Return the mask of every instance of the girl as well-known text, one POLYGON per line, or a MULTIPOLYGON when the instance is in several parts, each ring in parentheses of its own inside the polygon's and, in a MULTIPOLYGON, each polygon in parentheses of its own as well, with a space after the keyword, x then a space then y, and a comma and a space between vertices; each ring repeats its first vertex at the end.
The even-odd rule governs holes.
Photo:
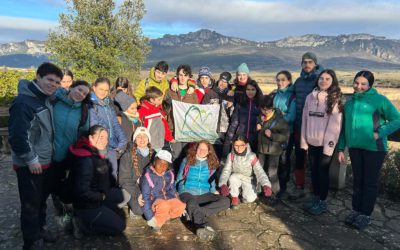
POLYGON ((335 73, 332 69, 322 70, 317 79, 317 86, 307 97, 303 111, 300 142, 301 148, 308 151, 309 162, 311 171, 311 180, 313 187, 313 192, 314 196, 310 202, 306 202, 303 207, 308 212, 314 215, 319 215, 327 211, 327 204, 326 199, 328 194, 329 184, 329 167, 331 163, 333 154, 339 137, 342 119, 342 104, 341 99, 342 93, 335 73))
POLYGON ((203 140, 192 145, 188 152, 187 157, 183 160, 178 173, 176 183, 178 191, 180 195, 180 199, 185 202, 187 207, 188 219, 193 222, 196 228, 196 233, 200 239, 207 239, 211 240, 215 236, 215 232, 208 224, 208 217, 219 212, 229 208, 230 202, 228 198, 218 195, 215 186, 216 171, 219 165, 218 159, 216 155, 213 146, 207 141, 203 140))
POLYGON ((65 69, 63 72, 63 77, 60 83, 62 88, 66 90, 69 90, 70 86, 72 85, 74 76, 73 75, 72 71, 65 69))
POLYGON ((223 168, 219 181, 220 193, 225 196, 231 195, 231 204, 234 209, 239 205, 239 198, 240 190, 239 192, 240 187, 242 191, 242 197, 244 202, 253 202, 257 199, 256 183, 259 183, 262 187, 262 191, 266 197, 270 197, 272 193, 271 184, 266 174, 256 156, 251 150, 246 137, 242 135, 237 135, 233 141, 233 149, 227 158, 226 164, 223 168))
POLYGON ((381 167, 388 149, 387 144, 387 136, 400 128, 400 114, 389 100, 384 96, 378 93, 376 89, 372 87, 374 83, 374 75, 369 71, 360 71, 355 75, 353 85, 354 93, 351 100, 347 101, 344 107, 344 120, 338 147, 339 153, 338 155, 339 161, 344 162, 345 158, 343 152, 346 146, 348 148, 353 172, 353 186, 352 209, 351 213, 345 218, 345 224, 360 230, 365 229, 371 223, 370 216, 374 208, 378 191, 378 181, 381 167))
POLYGON ((127 139, 131 142, 132 136, 136 128, 140 126, 141 124, 139 117, 138 108, 138 104, 136 98, 129 95, 122 91, 118 91, 114 99, 114 103, 117 110, 118 115, 117 116, 118 120, 122 127, 127 139))

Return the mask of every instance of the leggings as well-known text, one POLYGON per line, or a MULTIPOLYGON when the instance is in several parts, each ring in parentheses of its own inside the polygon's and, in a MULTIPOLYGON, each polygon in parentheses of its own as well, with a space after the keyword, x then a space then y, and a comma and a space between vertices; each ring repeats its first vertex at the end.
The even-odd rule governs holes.
POLYGON ((332 156, 328 156, 323 153, 323 146, 316 147, 311 145, 309 145, 308 155, 310 168, 311 168, 311 176, 313 188, 314 195, 318 197, 321 200, 326 200, 328 194, 329 186, 329 168, 332 160, 332 156))

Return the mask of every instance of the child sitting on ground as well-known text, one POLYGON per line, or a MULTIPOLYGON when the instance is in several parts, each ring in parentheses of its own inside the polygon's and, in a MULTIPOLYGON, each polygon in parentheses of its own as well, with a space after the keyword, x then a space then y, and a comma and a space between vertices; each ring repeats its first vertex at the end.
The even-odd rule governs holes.
POLYGON ((231 195, 231 202, 232 208, 237 208, 239 201, 240 187, 242 190, 242 194, 243 202, 248 203, 253 202, 257 199, 256 183, 259 183, 262 187, 262 191, 266 197, 270 197, 272 194, 271 184, 265 172, 260 164, 256 155, 252 152, 247 139, 244 135, 238 134, 233 141, 233 150, 228 156, 224 167, 223 168, 219 181, 220 193, 225 196, 231 195))

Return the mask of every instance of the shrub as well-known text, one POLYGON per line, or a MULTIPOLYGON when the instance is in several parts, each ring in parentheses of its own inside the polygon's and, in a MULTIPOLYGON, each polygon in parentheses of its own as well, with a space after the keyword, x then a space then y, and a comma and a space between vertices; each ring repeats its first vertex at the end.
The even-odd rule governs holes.
POLYGON ((21 79, 27 79, 32 80, 35 76, 35 72, 31 71, 32 72, 23 72, 11 70, 6 70, 8 71, 1 71, 0 74, 0 106, 5 106, 9 105, 17 94, 17 90, 18 82, 21 79))
POLYGON ((381 170, 380 187, 380 192, 386 195, 391 199, 396 201, 400 200, 400 150, 390 150, 386 158, 381 170))

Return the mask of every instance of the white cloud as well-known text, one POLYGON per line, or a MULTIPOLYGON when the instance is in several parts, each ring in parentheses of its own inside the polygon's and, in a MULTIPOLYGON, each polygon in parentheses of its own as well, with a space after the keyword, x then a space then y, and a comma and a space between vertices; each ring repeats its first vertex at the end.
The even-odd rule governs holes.
POLYGON ((52 28, 56 27, 57 23, 52 21, 37 19, 28 18, 16 17, 4 16, 0 16, 0 28, 3 29, 25 30, 38 31, 47 31, 52 28))

